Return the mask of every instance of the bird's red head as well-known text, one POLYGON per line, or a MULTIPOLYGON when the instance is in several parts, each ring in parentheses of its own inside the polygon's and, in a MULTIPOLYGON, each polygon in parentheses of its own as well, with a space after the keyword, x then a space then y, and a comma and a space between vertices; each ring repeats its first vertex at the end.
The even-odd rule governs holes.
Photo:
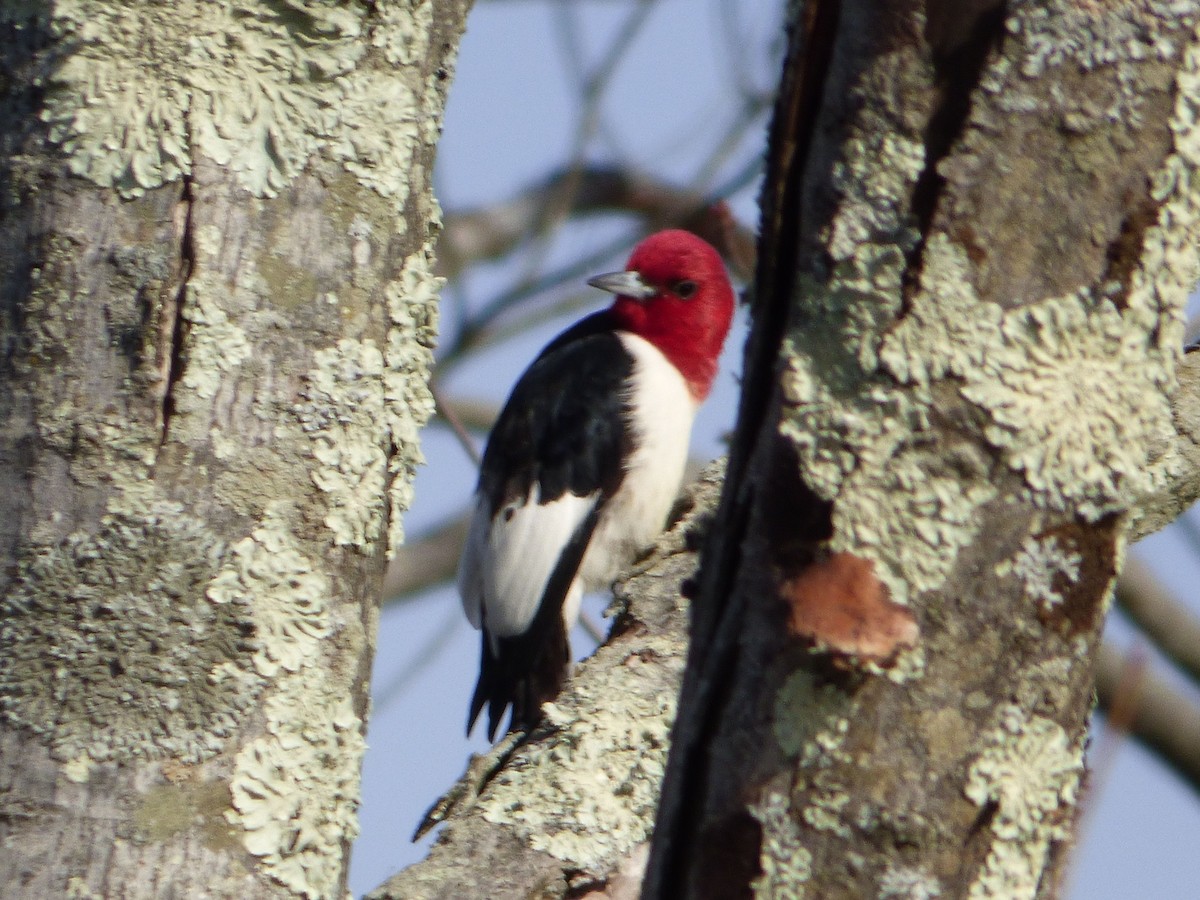
POLYGON ((618 295, 610 310, 619 327, 652 342, 680 371, 697 400, 705 399, 710 390, 717 371, 719 355, 734 312, 734 292, 719 254, 709 243, 685 230, 665 230, 647 237, 631 253, 624 272, 593 278, 587 283, 618 295))

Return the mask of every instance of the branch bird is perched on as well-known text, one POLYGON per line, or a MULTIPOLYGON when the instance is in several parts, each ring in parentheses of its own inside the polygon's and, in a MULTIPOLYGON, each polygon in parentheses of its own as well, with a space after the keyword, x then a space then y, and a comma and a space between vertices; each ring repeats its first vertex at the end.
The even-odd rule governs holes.
POLYGON ((694 414, 710 390, 734 309, 734 294, 718 252, 703 240, 685 231, 667 230, 648 237, 635 248, 624 271, 593 278, 587 283, 617 295, 610 308, 584 318, 547 345, 519 380, 492 430, 482 463, 472 520, 458 572, 458 583, 468 620, 482 631, 482 663, 469 714, 468 731, 487 704, 489 740, 510 705, 510 730, 530 728, 539 720, 541 704, 558 695, 570 664, 568 631, 577 619, 582 592, 609 586, 616 575, 659 535, 681 484, 694 414))

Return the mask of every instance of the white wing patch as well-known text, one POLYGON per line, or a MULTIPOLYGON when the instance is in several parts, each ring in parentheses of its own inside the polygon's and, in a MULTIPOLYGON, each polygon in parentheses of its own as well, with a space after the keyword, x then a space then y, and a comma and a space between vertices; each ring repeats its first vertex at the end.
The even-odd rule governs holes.
MULTIPOLYGON (((459 568, 458 582, 465 612, 472 625, 479 629, 486 622, 488 633, 494 637, 508 637, 521 634, 527 629, 535 616, 545 588, 564 547, 597 502, 598 494, 581 497, 568 493, 550 503, 538 504, 536 486, 528 497, 510 502, 494 517, 485 498, 478 497, 459 568)), ((571 593, 579 595, 578 584, 572 586, 571 593)), ((574 596, 574 607, 578 609, 578 596, 574 596)))

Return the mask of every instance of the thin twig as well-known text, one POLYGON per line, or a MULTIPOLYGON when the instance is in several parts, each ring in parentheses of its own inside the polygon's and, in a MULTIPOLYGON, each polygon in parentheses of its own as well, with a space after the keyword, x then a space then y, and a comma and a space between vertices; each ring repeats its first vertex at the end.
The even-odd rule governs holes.
MULTIPOLYGON (((1148 668, 1141 676, 1137 694, 1137 704, 1126 726, 1130 736, 1146 747, 1200 796, 1200 708, 1192 699, 1176 688, 1165 678, 1148 668)), ((1106 643, 1100 649, 1097 662, 1097 689, 1101 708, 1112 709, 1122 689, 1122 654, 1106 643)))
POLYGON ((443 401, 439 386, 431 381, 430 390, 440 417, 445 420, 452 430, 464 450, 477 469, 481 463, 481 455, 472 435, 459 419, 452 405, 443 401))
POLYGON ((1200 685, 1200 620, 1156 578, 1145 563, 1134 557, 1127 561, 1115 592, 1116 601, 1122 610, 1169 660, 1196 683, 1200 685))

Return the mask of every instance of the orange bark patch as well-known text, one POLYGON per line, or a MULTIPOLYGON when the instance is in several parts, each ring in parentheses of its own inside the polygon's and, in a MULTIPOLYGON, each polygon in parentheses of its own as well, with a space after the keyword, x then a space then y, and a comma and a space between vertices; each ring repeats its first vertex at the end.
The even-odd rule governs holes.
POLYGON ((886 587, 874 574, 873 563, 846 552, 840 552, 813 563, 798 574, 785 580, 782 585, 782 594, 789 607, 789 628, 793 635, 812 641, 819 646, 843 654, 878 663, 889 661, 902 649, 915 646, 920 634, 915 618, 909 609, 891 601, 886 587))

